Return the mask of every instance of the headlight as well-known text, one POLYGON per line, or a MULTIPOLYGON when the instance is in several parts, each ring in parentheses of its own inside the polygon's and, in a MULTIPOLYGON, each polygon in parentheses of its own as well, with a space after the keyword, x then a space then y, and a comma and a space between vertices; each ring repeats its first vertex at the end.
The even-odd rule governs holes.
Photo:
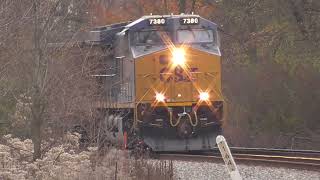
POLYGON ((184 65, 186 60, 185 55, 185 50, 181 48, 175 48, 172 53, 173 58, 172 56, 173 63, 175 66, 180 65, 184 65))
POLYGON ((158 102, 164 102, 165 100, 165 98, 164 94, 160 93, 156 93, 156 96, 155 97, 158 102))
POLYGON ((202 101, 208 101, 209 99, 209 93, 205 92, 200 92, 199 99, 202 101))

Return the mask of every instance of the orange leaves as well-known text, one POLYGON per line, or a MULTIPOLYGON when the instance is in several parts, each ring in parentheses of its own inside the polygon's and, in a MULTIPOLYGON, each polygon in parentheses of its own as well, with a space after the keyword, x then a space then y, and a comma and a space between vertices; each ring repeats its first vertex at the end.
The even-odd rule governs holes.
POLYGON ((137 4, 141 11, 142 11, 143 15, 146 15, 151 13, 155 14, 155 12, 160 10, 162 9, 161 4, 162 6, 162 2, 161 1, 147 0, 137 0, 137 4))
POLYGON ((204 0, 196 0, 196 1, 193 12, 196 14, 198 14, 205 18, 210 16, 217 8, 216 4, 211 2, 208 2, 204 0))

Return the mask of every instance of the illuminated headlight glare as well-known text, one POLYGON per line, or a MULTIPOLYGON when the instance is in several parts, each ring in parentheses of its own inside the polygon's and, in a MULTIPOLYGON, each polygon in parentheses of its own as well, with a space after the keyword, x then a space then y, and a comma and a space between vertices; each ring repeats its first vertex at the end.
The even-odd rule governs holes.
POLYGON ((165 96, 161 93, 156 93, 156 100, 159 102, 164 102, 165 100, 165 96))
POLYGON ((201 92, 199 96, 199 98, 201 101, 205 101, 209 100, 209 94, 206 92, 201 92))
POLYGON ((185 53, 184 49, 180 48, 175 48, 172 53, 173 57, 172 56, 173 64, 176 65, 184 65, 186 60, 185 57, 185 53))

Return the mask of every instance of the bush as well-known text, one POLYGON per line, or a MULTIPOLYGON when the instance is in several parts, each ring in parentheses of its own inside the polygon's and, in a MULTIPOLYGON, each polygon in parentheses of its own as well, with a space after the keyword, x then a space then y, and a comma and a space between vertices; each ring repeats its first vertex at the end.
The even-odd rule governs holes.
MULTIPOLYGON (((42 158, 32 162, 33 145, 31 139, 22 140, 18 138, 14 138, 10 135, 3 136, 0 146, 0 179, 24 180, 25 179, 58 180, 63 179, 67 180, 76 179, 120 179, 173 179, 173 171, 172 162, 156 162, 140 159, 131 159, 128 152, 115 149, 109 149, 105 155, 101 156, 96 147, 90 147, 85 151, 80 151, 78 141, 80 136, 77 133, 73 134, 68 133, 54 146, 50 147, 47 152, 43 152, 42 158)), ((44 142, 43 148, 51 142, 44 142)))

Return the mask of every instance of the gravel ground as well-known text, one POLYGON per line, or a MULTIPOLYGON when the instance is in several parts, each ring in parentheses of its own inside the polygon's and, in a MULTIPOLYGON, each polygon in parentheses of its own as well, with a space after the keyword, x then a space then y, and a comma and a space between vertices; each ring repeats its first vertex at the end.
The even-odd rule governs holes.
MULTIPOLYGON (((294 169, 266 167, 262 166, 258 166, 238 165, 238 168, 243 179, 244 180, 320 180, 320 172, 315 171, 301 170, 294 169)), ((177 161, 173 161, 174 167, 174 174, 177 179, 186 180, 230 180, 230 177, 224 165, 225 164, 220 164, 204 162, 195 162, 177 161)))

